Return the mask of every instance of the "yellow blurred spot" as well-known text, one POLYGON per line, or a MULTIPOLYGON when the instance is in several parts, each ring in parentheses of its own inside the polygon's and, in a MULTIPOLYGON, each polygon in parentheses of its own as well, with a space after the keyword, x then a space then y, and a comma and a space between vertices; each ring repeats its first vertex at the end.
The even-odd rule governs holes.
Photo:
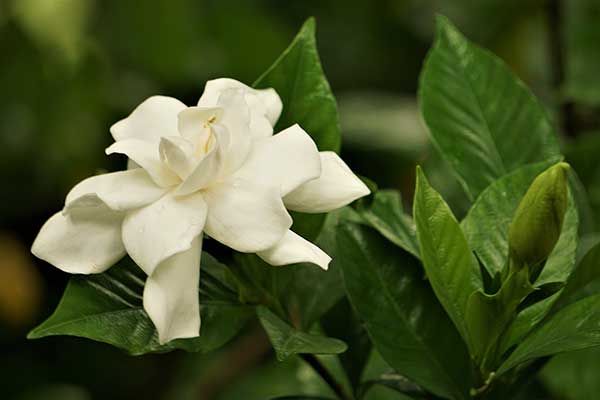
POLYGON ((36 316, 40 308, 42 295, 42 279, 34 263, 27 247, 15 238, 5 232, 0 232, 0 287, 0 317, 7 325, 16 329, 30 324, 36 316))

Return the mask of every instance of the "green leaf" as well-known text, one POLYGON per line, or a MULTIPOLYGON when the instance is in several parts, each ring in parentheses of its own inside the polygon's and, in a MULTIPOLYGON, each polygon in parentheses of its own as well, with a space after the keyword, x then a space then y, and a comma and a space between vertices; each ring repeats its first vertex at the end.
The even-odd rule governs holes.
POLYGON ((467 306, 467 321, 473 353, 473 357, 478 363, 485 377, 496 368, 499 357, 497 342, 502 333, 515 316, 519 303, 534 290, 529 281, 529 271, 524 268, 510 274, 497 292, 492 295, 486 293, 482 290, 478 290, 471 295, 467 306))
POLYGON ((315 18, 309 18, 304 24, 299 32, 290 45, 275 62, 253 85, 257 88, 274 88, 281 98, 284 107, 280 118, 276 126, 276 131, 286 128, 297 123, 308 132, 316 143, 320 151, 329 150, 339 152, 341 140, 338 114, 336 101, 322 68, 319 57, 315 37, 315 18))
POLYGON ((593 348, 561 354, 552 358, 539 375, 545 386, 554 394, 556 399, 573 400, 596 400, 598 392, 600 394, 600 381, 597 376, 600 376, 600 348, 593 348))
MULTIPOLYGON (((252 309, 246 306, 227 304, 231 300, 229 292, 217 290, 212 283, 207 287, 202 285, 200 298, 202 326, 200 336, 192 339, 178 339, 160 346, 158 336, 153 324, 143 309, 142 298, 145 275, 133 262, 130 258, 126 257, 106 272, 96 275, 72 277, 55 312, 44 322, 29 333, 28 338, 33 339, 55 335, 67 335, 83 337, 110 344, 120 348, 134 355, 157 352, 166 352, 177 349, 195 352, 207 352, 223 346, 240 331, 252 315, 252 309), (210 292, 214 297, 207 297, 210 292)), ((207 266, 201 277, 201 286, 203 281, 213 281, 212 273, 218 265, 210 255, 203 253, 201 269, 207 266)))
MULTIPOLYGON (((340 126, 336 100, 332 92, 321 65, 318 53, 315 36, 315 18, 309 18, 303 25, 299 32, 289 46, 263 75, 257 79, 253 86, 257 88, 274 88, 281 98, 283 105, 282 113, 275 127, 276 132, 298 123, 314 140, 320 151, 339 151, 341 142, 340 126)), ((294 221, 293 231, 309 240, 314 239, 318 234, 325 220, 325 214, 315 214, 293 213, 294 221)))
POLYGON ((596 243, 584 256, 572 275, 569 279, 560 299, 560 306, 565 306, 585 297, 600 294, 600 243, 596 243))
POLYGON ((471 247, 488 272, 492 277, 501 272, 505 265, 508 255, 508 229, 514 213, 521 199, 537 175, 552 165, 549 161, 522 167, 500 178, 483 190, 461 223, 465 235, 471 247))
POLYGON ((470 295, 474 292, 482 288, 481 276, 478 263, 474 255, 471 251, 459 224, 439 193, 431 187, 421 169, 417 166, 417 179, 414 203, 414 216, 421 253, 421 259, 427 275, 431 283, 433 290, 470 349, 473 350, 471 341, 469 337, 466 319, 467 306, 470 295))
POLYGON ((299 396, 286 396, 273 398, 270 400, 333 400, 330 398, 315 396, 297 395, 299 396))
POLYGON ((460 336, 432 292, 428 282, 423 279, 423 271, 416 259, 396 246, 392 246, 373 229, 355 223, 347 223, 341 227, 338 236, 338 257, 343 270, 344 281, 351 303, 361 319, 374 345, 388 364, 398 372, 428 390, 441 396, 454 399, 466 398, 470 384, 470 374, 469 357, 460 336))
POLYGON ((366 366, 371 352, 372 346, 367 333, 350 304, 346 297, 336 304, 322 319, 321 324, 324 332, 329 336, 333 336, 342 339, 348 346, 348 350, 339 355, 340 362, 346 374, 351 385, 355 389, 359 386, 362 376, 363 371, 366 366))
POLYGON ((375 379, 369 380, 362 384, 359 398, 363 398, 370 388, 376 385, 381 385, 408 396, 413 399, 421 399, 425 400, 431 398, 431 395, 422 388, 401 375, 393 373, 387 373, 375 379))
POLYGON ((559 149, 552 125, 542 106, 524 85, 499 58, 471 43, 444 17, 437 18, 437 37, 433 48, 428 56, 421 76, 419 97, 424 120, 429 128, 434 145, 452 167, 467 194, 473 199, 492 182, 509 172, 525 164, 548 160, 558 161, 559 149))
POLYGON ((366 207, 363 202, 359 203, 359 214, 373 227, 386 238, 392 242, 418 258, 420 257, 414 222, 411 217, 404 213, 401 196, 397 191, 391 190, 379 190, 373 196, 372 203, 366 207))
POLYGON ((582 349, 600 345, 600 295, 596 294, 573 303, 560 310, 538 329, 527 337, 501 366, 498 371, 498 375, 502 374, 524 362, 538 358, 564 352, 582 349))
MULTIPOLYGON (((552 164, 550 161, 524 166, 502 177, 487 187, 480 195, 461 224, 470 245, 488 272, 490 276, 495 277, 501 272, 507 262, 508 250, 508 229, 514 213, 521 199, 536 176, 552 164)), ((565 282, 575 265, 577 246, 578 218, 575 203, 571 195, 562 231, 556 246, 546 262, 543 271, 534 283, 535 288, 539 288, 546 284, 565 282)), ((547 315, 560 293, 556 293, 520 311, 504 335, 500 347, 503 352, 515 344, 547 315)))
POLYGON ((289 289, 286 295, 285 301, 288 311, 295 319, 301 329, 307 330, 340 300, 344 297, 345 292, 341 274, 341 263, 337 255, 336 238, 340 224, 349 219, 355 218, 355 213, 351 208, 347 207, 328 214, 323 228, 315 243, 332 258, 327 272, 311 264, 303 264, 294 268, 293 284, 289 289))
POLYGON ((287 314, 297 327, 303 330, 307 330, 345 295, 340 270, 339 263, 335 254, 335 237, 339 221, 354 217, 355 212, 347 207, 328 214, 323 228, 314 243, 331 256, 332 260, 326 272, 313 264, 305 263, 288 266, 274 267, 268 264, 255 255, 236 253, 230 265, 230 269, 238 284, 238 290, 244 302, 264 304, 273 309, 278 309, 283 314, 287 314))
POLYGON ((343 353, 347 348, 346 344, 340 340, 319 335, 302 332, 295 329, 282 320, 267 308, 260 305, 257 309, 257 314, 261 323, 265 330, 275 350, 278 360, 282 361, 294 354, 336 354, 343 353))

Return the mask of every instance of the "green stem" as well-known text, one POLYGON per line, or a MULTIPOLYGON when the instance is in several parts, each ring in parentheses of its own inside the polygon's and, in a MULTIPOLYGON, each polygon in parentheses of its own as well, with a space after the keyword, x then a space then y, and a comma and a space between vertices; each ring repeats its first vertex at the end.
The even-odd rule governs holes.
POLYGON ((333 376, 322 363, 318 359, 314 354, 300 354, 301 358, 309 364, 321 377, 331 388, 336 394, 340 400, 352 400, 352 398, 347 394, 345 390, 342 386, 333 376))

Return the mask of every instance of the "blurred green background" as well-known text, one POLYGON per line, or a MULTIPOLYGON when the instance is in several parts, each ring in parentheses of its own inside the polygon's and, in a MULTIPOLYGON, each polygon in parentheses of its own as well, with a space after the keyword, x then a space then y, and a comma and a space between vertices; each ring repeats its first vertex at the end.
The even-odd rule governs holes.
MULTIPOLYGON (((418 113, 416 94, 420 67, 433 38, 433 18, 436 13, 448 15, 469 38, 499 54, 545 103, 561 131, 565 152, 588 190, 593 210, 600 208, 599 124, 600 86, 600 0, 547 1, 543 0, 307 0, 301 1, 237 0, 0 0, 0 177, 2 183, 0 217, 0 389, 2 399, 265 399, 271 396, 302 393, 329 394, 327 387, 300 359, 277 364, 263 334, 251 324, 240 338, 221 350, 208 356, 180 353, 131 357, 105 344, 65 337, 26 341, 26 332, 55 308, 69 276, 31 256, 28 249, 45 219, 61 208, 65 194, 78 180, 104 170, 110 171, 124 168, 124 158, 104 156, 104 150, 111 142, 108 126, 125 116, 144 99, 155 94, 170 95, 194 105, 207 79, 228 76, 250 84, 276 59, 308 16, 317 17, 317 38, 323 66, 338 99, 344 137, 343 156, 354 169, 385 187, 398 188, 410 205, 416 163, 424 164, 433 182, 460 216, 468 206, 463 193, 432 149, 418 113)), ((556 359, 541 373, 540 398, 591 399, 600 392, 600 353, 588 351, 556 359)), ((387 368, 374 353, 366 375, 383 372, 387 368)), ((369 396, 373 399, 401 399, 379 388, 369 396)), ((336 359, 324 359, 335 369, 336 359)))

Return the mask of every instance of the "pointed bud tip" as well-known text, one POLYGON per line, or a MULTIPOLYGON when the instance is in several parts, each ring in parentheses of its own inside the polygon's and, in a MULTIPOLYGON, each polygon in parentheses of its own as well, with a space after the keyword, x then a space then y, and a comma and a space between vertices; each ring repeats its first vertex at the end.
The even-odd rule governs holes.
POLYGON ((569 164, 565 162, 559 162, 537 176, 522 199, 514 215, 509 231, 509 244, 511 251, 511 256, 520 264, 535 265, 541 263, 550 255, 560 235, 568 201, 568 174, 570 170, 569 164))

